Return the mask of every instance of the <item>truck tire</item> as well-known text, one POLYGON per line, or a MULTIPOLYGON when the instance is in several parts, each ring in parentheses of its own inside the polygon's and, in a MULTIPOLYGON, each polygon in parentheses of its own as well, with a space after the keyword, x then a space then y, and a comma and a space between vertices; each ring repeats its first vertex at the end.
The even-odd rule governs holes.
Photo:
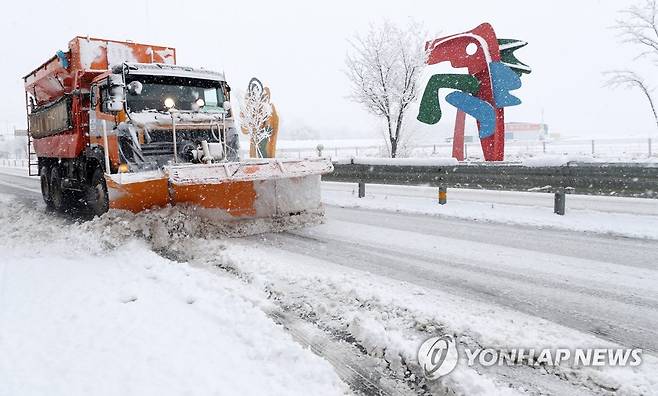
POLYGON ((90 184, 87 188, 85 199, 86 206, 89 213, 95 216, 99 216, 108 211, 109 207, 109 199, 106 182, 104 177, 103 172, 100 168, 96 168, 91 179, 90 184))
POLYGON ((54 166, 50 172, 49 194, 51 199, 52 205, 53 208, 58 211, 64 211, 67 207, 66 197, 62 188, 62 181, 60 171, 58 167, 54 166))
POLYGON ((42 196, 45 204, 48 209, 53 209, 53 205, 50 187, 50 171, 47 165, 43 165, 40 169, 40 181, 42 196))

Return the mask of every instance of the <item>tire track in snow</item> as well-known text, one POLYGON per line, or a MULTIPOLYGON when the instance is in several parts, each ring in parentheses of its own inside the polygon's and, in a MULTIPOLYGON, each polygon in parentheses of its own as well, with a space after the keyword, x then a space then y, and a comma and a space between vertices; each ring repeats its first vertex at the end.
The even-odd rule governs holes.
POLYGON ((621 263, 639 268, 654 269, 658 268, 653 258, 658 257, 658 242, 653 240, 618 237, 606 234, 555 229, 548 227, 516 225, 483 221, 404 213, 386 212, 360 208, 358 209, 329 206, 326 209, 328 219, 343 221, 401 231, 415 232, 430 236, 448 237, 464 241, 479 242, 486 241, 491 244, 506 247, 523 249, 531 253, 558 253, 569 257, 593 260, 604 263, 621 263))
MULTIPOLYGON (((493 378, 498 384, 518 390, 525 394, 537 395, 554 394, 588 395, 597 394, 608 394, 605 388, 591 378, 574 378, 575 373, 568 368, 539 366, 535 367, 524 364, 519 366, 507 367, 489 367, 485 369, 477 367, 472 367, 477 373, 493 378)), ((294 232, 267 236, 269 240, 274 241, 277 247, 283 248, 295 253, 304 254, 293 247, 293 239, 315 242, 313 243, 324 242, 315 238, 297 235, 294 232), (277 240, 280 235, 284 240, 277 240)), ((441 323, 418 323, 413 327, 427 329, 426 337, 448 334, 441 323)), ((460 394, 451 390, 449 383, 435 383, 427 394, 460 394)), ((461 344, 474 348, 483 348, 470 334, 462 334, 459 338, 461 344)), ((381 313, 388 312, 390 307, 380 306, 375 302, 370 301, 361 309, 381 313)), ((308 298, 322 298, 317 295, 301 296, 297 294, 293 297, 299 306, 305 303, 299 299, 308 298)), ((354 250, 348 247, 342 252, 346 257, 353 259, 361 255, 353 255, 354 250)), ((419 319, 409 312, 405 313, 409 315, 405 320, 411 324, 419 319)), ((287 311, 295 311, 294 307, 286 306, 287 311)), ((335 246, 330 246, 327 250, 335 252, 335 246)), ((326 257, 326 254, 320 254, 318 258, 326 257)), ((336 302, 340 304, 345 304, 344 300, 336 302)), ((303 315, 310 315, 307 311, 303 315)), ((398 380, 405 381, 404 377, 398 380)))
POLYGON ((268 312, 270 316, 290 333, 297 342, 309 348, 316 354, 331 364, 340 378, 349 385, 352 390, 365 396, 412 395, 416 394, 410 390, 403 390, 400 385, 394 388, 381 385, 386 380, 378 370, 367 369, 376 366, 376 362, 362 353, 354 346, 340 339, 336 339, 322 330, 311 324, 280 310, 268 312))
POLYGON ((655 301, 639 298, 634 299, 647 307, 648 313, 655 312, 647 316, 633 317, 633 321, 620 319, 609 314, 613 306, 619 309, 618 314, 624 316, 624 305, 634 302, 616 294, 600 290, 589 290, 503 271, 489 270, 463 262, 445 261, 438 258, 422 256, 407 252, 402 252, 379 245, 364 245, 324 235, 320 237, 308 237, 302 232, 272 235, 270 239, 277 247, 295 253, 333 262, 337 264, 416 284, 489 303, 493 302, 499 305, 558 323, 628 347, 638 346, 654 353, 658 350, 658 328, 652 327, 650 321, 655 319, 657 307, 655 301), (568 296, 571 305, 556 305, 558 294, 563 303, 568 296), (645 320, 647 324, 642 327, 637 320, 645 320), (581 310, 574 309, 579 303, 581 310), (330 258, 326 252, 331 252, 330 258))
MULTIPOLYGON (((265 311, 273 320, 285 328, 297 342, 308 348, 331 364, 340 378, 357 394, 367 396, 402 396, 419 394, 406 386, 404 382, 381 369, 379 360, 361 351, 353 341, 342 338, 319 326, 302 313, 294 309, 285 300, 284 293, 276 289, 271 283, 264 287, 269 299, 276 304, 277 309, 269 309, 265 311)), ((153 250, 159 255, 169 260, 184 262, 196 267, 214 271, 220 271, 241 280, 246 285, 253 285, 254 280, 252 275, 241 270, 239 264, 223 254, 223 247, 219 244, 219 251, 215 252, 207 251, 202 257, 196 258, 187 256, 179 251, 164 247, 153 250)), ((454 395, 454 393, 432 393, 436 395, 454 395)))

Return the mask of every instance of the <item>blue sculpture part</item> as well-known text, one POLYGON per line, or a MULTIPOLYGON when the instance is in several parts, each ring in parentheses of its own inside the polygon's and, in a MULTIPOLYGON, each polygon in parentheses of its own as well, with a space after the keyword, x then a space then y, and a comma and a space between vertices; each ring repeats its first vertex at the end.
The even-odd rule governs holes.
POLYGON ((446 96, 446 101, 460 110, 476 119, 479 123, 479 137, 482 139, 491 136, 495 133, 496 120, 496 116, 494 108, 489 103, 467 93, 459 91, 455 91, 446 96))
POLYGON ((476 94, 480 88, 480 84, 475 76, 464 74, 438 74, 432 76, 428 81, 419 108, 419 113, 417 119, 422 122, 428 124, 435 124, 440 121, 442 114, 439 98, 439 90, 445 88, 458 90, 467 92, 472 94, 476 94))
POLYGON ((65 53, 63 51, 59 50, 56 53, 56 55, 62 65, 63 68, 68 69, 69 65, 68 60, 65 53))
POLYGON ((517 97, 510 94, 509 91, 515 90, 521 88, 522 84, 519 75, 513 71, 510 67, 501 62, 490 62, 490 69, 493 88, 494 100, 497 108, 501 108, 505 107, 514 106, 521 104, 521 100, 517 97))

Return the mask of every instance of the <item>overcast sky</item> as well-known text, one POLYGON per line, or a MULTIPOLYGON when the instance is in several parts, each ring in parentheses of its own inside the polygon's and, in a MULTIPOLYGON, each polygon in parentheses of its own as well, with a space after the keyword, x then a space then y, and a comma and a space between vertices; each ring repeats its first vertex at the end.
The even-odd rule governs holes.
MULTIPOLYGON (((553 131, 566 135, 594 137, 658 137, 648 104, 638 91, 604 89, 602 71, 636 66, 647 74, 653 68, 633 60, 637 48, 619 44, 613 26, 618 10, 633 2, 616 0, 500 1, 366 1, 362 0, 302 1, 139 1, 69 1, 63 2, 32 0, 5 3, 0 31, 4 39, 0 78, 6 96, 0 103, 0 131, 25 126, 24 103, 21 77, 61 49, 66 51, 68 42, 75 34, 175 46, 179 64, 225 71, 233 88, 244 89, 250 77, 256 76, 271 87, 273 101, 278 107, 287 127, 306 125, 323 132, 327 139, 338 133, 362 137, 372 136, 377 124, 358 105, 347 100, 349 86, 343 71, 348 37, 386 19, 404 25, 411 18, 423 23, 429 31, 450 34, 472 29, 482 22, 490 22, 501 38, 516 38, 528 41, 529 45, 516 54, 533 68, 533 74, 523 77, 524 87, 515 93, 525 102, 520 106, 506 110, 506 121, 538 122, 543 117, 553 131)), ((453 119, 446 117, 441 122, 451 124, 453 119)))

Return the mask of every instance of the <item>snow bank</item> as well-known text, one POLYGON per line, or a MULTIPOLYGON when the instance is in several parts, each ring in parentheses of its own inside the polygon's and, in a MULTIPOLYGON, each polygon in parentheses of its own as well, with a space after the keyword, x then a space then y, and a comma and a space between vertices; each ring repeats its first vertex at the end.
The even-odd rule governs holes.
POLYGON ((263 292, 248 288, 234 278, 170 261, 152 251, 147 239, 134 239, 133 232, 144 224, 115 217, 97 219, 81 226, 0 197, 0 249, 3 253, 0 272, 0 393, 10 395, 157 395, 262 394, 342 394, 346 390, 329 364, 294 342, 284 329, 274 324, 263 311, 270 305, 263 292))

